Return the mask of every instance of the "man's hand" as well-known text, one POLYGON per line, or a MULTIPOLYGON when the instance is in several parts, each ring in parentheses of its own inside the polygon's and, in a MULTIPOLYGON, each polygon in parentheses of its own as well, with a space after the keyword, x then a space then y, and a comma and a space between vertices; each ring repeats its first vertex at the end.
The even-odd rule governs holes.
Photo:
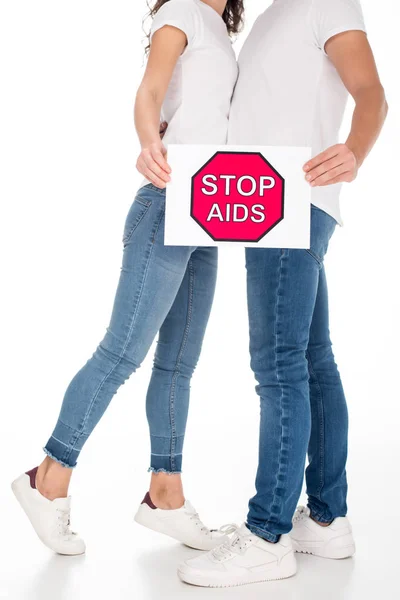
POLYGON ((338 144, 329 148, 306 163, 303 168, 306 173, 305 177, 312 187, 325 186, 341 182, 351 182, 357 177, 358 169, 358 165, 356 157, 352 150, 346 144, 338 144))
POLYGON ((165 158, 167 153, 166 149, 161 141, 153 143, 147 147, 143 148, 137 161, 136 167, 140 173, 156 186, 162 189, 166 188, 166 184, 172 179, 170 177, 171 169, 165 158))

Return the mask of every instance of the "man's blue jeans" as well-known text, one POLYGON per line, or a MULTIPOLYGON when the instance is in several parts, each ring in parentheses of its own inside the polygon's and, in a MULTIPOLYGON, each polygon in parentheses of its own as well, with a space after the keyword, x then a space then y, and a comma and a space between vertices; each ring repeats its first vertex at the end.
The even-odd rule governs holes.
POLYGON ((277 541, 280 535, 290 531, 292 518, 302 489, 306 456, 308 448, 309 465, 306 472, 307 493, 312 516, 322 522, 329 522, 339 516, 346 516, 346 472, 348 416, 345 398, 339 373, 333 356, 329 331, 328 294, 323 260, 336 224, 334 219, 316 207, 311 208, 311 250, 273 249, 246 249, 251 363, 258 384, 257 389, 261 402, 261 420, 259 450, 259 464, 256 482, 256 496, 250 500, 247 524, 252 532, 273 542, 277 541))
POLYGON ((140 189, 128 215, 123 235, 124 251, 121 273, 110 324, 106 334, 93 356, 74 378, 67 389, 57 424, 45 448, 47 454, 65 466, 74 467, 84 444, 105 411, 117 390, 141 364, 158 332, 159 336, 151 381, 148 391, 146 408, 151 437, 151 469, 156 471, 181 472, 183 444, 189 403, 190 381, 198 360, 213 300, 217 270, 217 248, 173 247, 164 245, 165 192, 150 184, 140 189))

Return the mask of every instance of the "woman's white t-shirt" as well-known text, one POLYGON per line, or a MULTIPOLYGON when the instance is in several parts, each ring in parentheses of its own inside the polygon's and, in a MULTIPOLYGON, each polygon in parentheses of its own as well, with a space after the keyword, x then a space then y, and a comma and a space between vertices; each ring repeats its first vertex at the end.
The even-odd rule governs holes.
POLYGON ((225 144, 227 140, 229 111, 232 96, 238 73, 237 62, 227 30, 226 25, 220 15, 212 8, 200 0, 169 0, 156 14, 151 27, 151 39, 155 32, 167 25, 176 27, 184 32, 187 38, 187 45, 176 66, 162 108, 162 119, 168 123, 168 128, 163 140, 164 144, 225 144))

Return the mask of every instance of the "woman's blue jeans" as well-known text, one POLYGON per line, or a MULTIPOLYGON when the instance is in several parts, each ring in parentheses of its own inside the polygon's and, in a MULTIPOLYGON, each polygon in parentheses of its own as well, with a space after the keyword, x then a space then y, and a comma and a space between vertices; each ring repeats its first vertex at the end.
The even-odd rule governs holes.
POLYGON ((316 207, 312 207, 311 216, 311 250, 275 249, 247 249, 246 256, 248 283, 251 364, 258 383, 257 389, 261 404, 261 420, 259 450, 259 464, 256 482, 256 495, 250 502, 247 523, 252 532, 272 542, 277 541, 280 535, 290 531, 293 516, 302 488, 306 455, 308 450, 309 463, 306 473, 308 503, 313 516, 321 522, 329 522, 339 516, 346 516, 346 472, 348 417, 346 403, 339 373, 333 356, 329 328, 328 294, 323 260, 336 225, 334 219, 316 207))
POLYGON ((66 392, 57 424, 45 448, 45 452, 52 458, 65 466, 74 467, 81 450, 118 389, 141 364, 157 334, 159 335, 152 376, 147 395, 147 413, 151 438, 151 469, 155 471, 181 472, 183 444, 189 404, 190 381, 198 360, 213 300, 217 271, 217 248, 173 247, 164 245, 165 192, 150 184, 140 189, 126 220, 123 238, 124 250, 121 273, 110 324, 105 336, 92 357, 73 379, 66 392))

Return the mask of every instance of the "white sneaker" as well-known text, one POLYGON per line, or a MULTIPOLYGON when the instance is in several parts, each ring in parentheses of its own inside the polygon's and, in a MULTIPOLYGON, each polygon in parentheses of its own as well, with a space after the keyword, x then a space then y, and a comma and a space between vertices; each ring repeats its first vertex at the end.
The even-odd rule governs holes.
POLYGON ((297 569, 295 557, 289 535, 282 535, 278 543, 274 544, 268 542, 253 534, 243 525, 236 533, 230 541, 205 554, 186 561, 178 567, 178 574, 181 580, 190 584, 205 587, 216 587, 221 588, 288 578, 295 575, 297 569))
POLYGON ((237 526, 229 525, 222 527, 218 530, 210 530, 203 524, 193 506, 187 501, 180 509, 166 510, 157 508, 152 502, 148 493, 147 493, 134 518, 136 522, 152 530, 166 535, 192 548, 199 550, 209 550, 229 540, 228 535, 232 533, 236 530, 237 526))
POLYGON ((37 468, 22 475, 12 483, 12 489, 21 506, 28 517, 36 533, 42 542, 49 548, 58 554, 69 555, 78 555, 85 553, 85 543, 77 534, 71 531, 70 526, 70 512, 71 498, 61 498, 50 501, 38 492, 35 486, 35 479, 37 468))
POLYGON ((293 521, 293 528, 290 534, 292 541, 294 550, 297 552, 315 555, 321 557, 335 559, 341 559, 351 557, 355 552, 355 544, 350 523, 346 517, 340 517, 335 519, 329 526, 325 527, 318 525, 310 516, 310 509, 300 506, 296 512, 293 521))

